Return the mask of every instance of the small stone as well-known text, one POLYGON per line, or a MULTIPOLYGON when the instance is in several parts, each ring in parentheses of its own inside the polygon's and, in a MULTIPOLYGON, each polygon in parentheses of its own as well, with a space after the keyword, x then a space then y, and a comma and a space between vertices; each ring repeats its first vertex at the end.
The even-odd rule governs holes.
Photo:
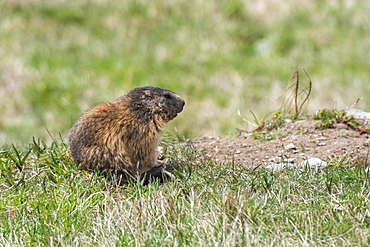
POLYGON ((240 154, 242 152, 240 150, 236 150, 235 153, 236 154, 240 154))
POLYGON ((288 149, 294 150, 298 148, 292 143, 288 144, 283 147, 288 150, 290 150, 288 149))
POLYGON ((164 148, 160 146, 158 146, 156 150, 158 155, 160 156, 163 155, 164 151, 164 148))
POLYGON ((318 158, 310 158, 300 163, 299 168, 303 168, 308 167, 312 169, 322 169, 326 167, 327 167, 327 162, 324 161, 318 158))
POLYGON ((370 113, 357 109, 351 109, 346 112, 346 116, 351 116, 351 115, 355 117, 353 118, 370 118, 370 113))

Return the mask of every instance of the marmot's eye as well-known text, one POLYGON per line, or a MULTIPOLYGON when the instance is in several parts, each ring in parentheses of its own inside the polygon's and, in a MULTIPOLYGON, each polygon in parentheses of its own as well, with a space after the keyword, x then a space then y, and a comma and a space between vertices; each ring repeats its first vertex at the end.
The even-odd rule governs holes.
POLYGON ((164 97, 168 99, 171 99, 173 97, 171 95, 167 94, 165 94, 164 97))

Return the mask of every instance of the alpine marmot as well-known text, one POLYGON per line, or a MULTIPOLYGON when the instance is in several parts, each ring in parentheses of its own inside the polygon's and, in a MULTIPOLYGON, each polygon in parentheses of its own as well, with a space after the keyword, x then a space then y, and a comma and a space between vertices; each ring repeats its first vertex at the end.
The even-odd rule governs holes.
POLYGON ((121 97, 112 103, 103 103, 89 110, 82 114, 73 126, 68 136, 70 149, 73 160, 78 164, 81 169, 90 170, 98 170, 104 173, 110 173, 123 176, 125 180, 129 177, 135 177, 139 175, 157 176, 162 173, 157 168, 161 166, 157 159, 157 151, 162 131, 168 122, 177 116, 183 109, 185 102, 182 98, 172 91, 155 87, 146 86, 134 89, 127 94, 121 97))

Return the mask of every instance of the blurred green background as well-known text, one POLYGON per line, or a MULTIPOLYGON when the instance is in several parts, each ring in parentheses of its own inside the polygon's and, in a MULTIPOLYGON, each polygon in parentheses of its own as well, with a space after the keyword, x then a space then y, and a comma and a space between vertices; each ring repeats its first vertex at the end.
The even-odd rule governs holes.
POLYGON ((370 47, 370 2, 361 0, 345 1, 306 0, 302 1, 286 0, 221 0, 215 1, 183 0, 146 0, 132 1, 110 0, 41 1, 33 0, 1 0, 0 7, 0 145, 12 143, 29 143, 35 137, 50 140, 49 133, 56 138, 60 134, 65 138, 71 126, 82 112, 102 102, 113 101, 135 87, 149 85, 161 87, 175 91, 185 99, 187 103, 183 113, 170 123, 168 130, 173 133, 176 128, 181 136, 196 138, 205 135, 233 136, 236 128, 247 128, 246 124, 237 114, 238 110, 248 119, 253 120, 250 109, 261 119, 267 114, 279 109, 279 105, 276 100, 283 91, 295 71, 300 71, 302 80, 306 80, 302 68, 306 69, 314 84, 307 112, 325 108, 344 108, 352 104, 360 97, 364 97, 356 107, 370 112, 370 47))

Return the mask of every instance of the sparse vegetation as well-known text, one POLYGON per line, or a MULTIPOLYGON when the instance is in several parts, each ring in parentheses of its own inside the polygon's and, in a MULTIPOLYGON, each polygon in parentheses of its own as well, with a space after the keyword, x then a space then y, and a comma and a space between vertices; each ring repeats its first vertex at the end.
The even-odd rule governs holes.
POLYGON ((346 112, 343 110, 329 110, 325 109, 323 110, 319 110, 318 112, 314 114, 313 119, 316 120, 321 120, 321 123, 316 125, 316 128, 333 128, 334 124, 338 123, 342 123, 345 124, 351 128, 360 132, 361 133, 370 133, 369 131, 369 127, 363 127, 360 122, 359 122, 352 116, 346 116, 346 112))
POLYGON ((319 110, 313 117, 314 120, 321 120, 322 123, 317 125, 316 127, 319 128, 331 128, 336 123, 340 123, 344 122, 346 112, 343 110, 329 110, 325 109, 323 110, 319 110))
POLYGON ((278 128, 272 131, 253 132, 252 135, 253 138, 255 139, 259 139, 263 141, 266 141, 275 140, 282 137, 286 134, 286 129, 284 128, 278 128))

